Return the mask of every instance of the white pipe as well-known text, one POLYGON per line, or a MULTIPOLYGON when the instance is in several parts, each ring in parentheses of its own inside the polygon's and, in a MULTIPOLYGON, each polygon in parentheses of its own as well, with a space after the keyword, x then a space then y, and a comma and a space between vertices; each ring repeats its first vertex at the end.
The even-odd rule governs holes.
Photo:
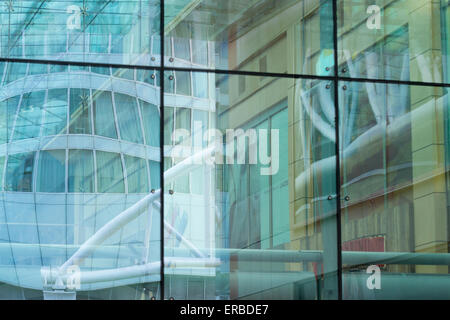
MULTIPOLYGON (((159 198, 161 190, 158 190, 153 193, 149 194, 129 208, 119 214, 102 227, 84 243, 80 247, 60 268, 64 269, 74 264, 79 264, 84 258, 90 254, 102 243, 113 234, 125 225, 136 218, 145 211, 145 207, 159 198)), ((212 146, 195 154, 164 172, 164 179, 166 183, 180 174, 188 172, 193 169, 206 158, 209 157, 216 147, 212 146)))
POLYGON ((131 221, 141 214, 147 206, 150 203, 160 196, 160 190, 155 191, 157 192, 148 195, 115 217, 101 228, 85 242, 80 247, 60 268, 64 269, 74 264, 79 264, 85 257, 91 253, 102 243, 124 225, 131 221))
MULTIPOLYGON (((81 284, 109 281, 113 281, 132 278, 145 276, 154 273, 159 274, 161 265, 160 261, 139 265, 121 268, 93 271, 81 272, 80 281, 81 284)), ((215 267, 220 265, 220 259, 209 259, 169 258, 165 258, 165 262, 164 264, 166 268, 194 268, 198 267, 205 268, 215 267)))
MULTIPOLYGON (((205 258, 206 256, 193 244, 181 234, 171 225, 165 220, 164 221, 164 226, 169 232, 173 232, 181 241, 183 243, 190 249, 192 250, 197 257, 201 258, 205 258)), ((158 201, 154 201, 153 204, 156 208, 160 209, 160 204, 158 201)))
MULTIPOLYGON (((119 268, 101 270, 91 271, 85 271, 79 272, 79 280, 80 284, 111 281, 115 281, 119 280, 145 276, 152 274, 159 273, 160 271, 161 262, 159 261, 149 263, 119 268)), ((220 259, 210 258, 201 259, 195 258, 178 258, 166 257, 164 264, 165 268, 210 268, 219 266, 221 262, 220 259)), ((41 273, 45 278, 44 282, 51 285, 56 282, 67 283, 68 278, 76 276, 74 273, 64 273, 64 269, 51 269, 48 273, 44 272, 41 273)))

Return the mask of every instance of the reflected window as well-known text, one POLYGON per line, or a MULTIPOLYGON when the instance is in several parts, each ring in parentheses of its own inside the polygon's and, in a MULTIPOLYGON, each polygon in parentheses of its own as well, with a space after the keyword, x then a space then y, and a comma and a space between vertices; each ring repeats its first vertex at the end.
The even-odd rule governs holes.
POLYGON ((193 63, 198 64, 204 66, 208 64, 208 45, 207 41, 203 40, 200 40, 192 39, 192 57, 193 63))
POLYGON ((15 63, 9 62, 7 65, 5 79, 3 84, 7 84, 14 81, 22 78, 25 77, 27 70, 27 64, 25 63, 15 63))
POLYGON ((115 124, 113 107, 112 100, 112 96, 111 92, 107 91, 94 91, 93 96, 94 126, 95 132, 96 135, 108 137, 116 139, 117 137, 117 133, 115 124))
POLYGON ((189 72, 175 72, 176 86, 176 93, 182 95, 190 96, 191 94, 191 73, 189 72))
MULTIPOLYGON (((176 117, 176 123, 175 129, 177 130, 181 129, 186 131, 184 132, 191 134, 191 109, 187 108, 177 108, 175 117, 176 117)), ((185 136, 181 137, 178 137, 178 140, 174 142, 177 144, 181 143, 184 145, 190 145, 190 136, 186 137, 185 136)))
POLYGON ((120 154, 108 152, 98 151, 96 153, 97 175, 97 188, 98 192, 103 193, 124 193, 125 191, 123 169, 120 154))
POLYGON ((136 98, 131 96, 115 93, 114 95, 117 115, 120 132, 120 136, 122 140, 138 143, 143 143, 143 139, 141 127, 137 102, 136 98))
POLYGON ((160 143, 160 114, 158 106, 144 101, 139 99, 139 103, 141 110, 142 118, 144 127, 144 131, 147 145, 155 147, 159 147, 160 143))
POLYGON ((65 168, 66 150, 50 150, 48 151, 41 151, 39 154, 39 160, 36 190, 38 192, 65 192, 65 168))
POLYGON ((4 190, 3 186, 1 182, 3 181, 3 175, 5 159, 5 156, 0 156, 0 190, 4 190))
POLYGON ((93 73, 105 75, 110 76, 111 74, 110 68, 108 67, 91 67, 91 72, 93 73))
POLYGON ((47 74, 48 65, 44 64, 29 64, 29 67, 28 74, 31 75, 47 74))
POLYGON ((91 134, 91 116, 90 112, 91 106, 90 95, 90 91, 87 89, 83 89, 72 88, 70 91, 70 118, 69 133, 74 134, 91 134))
POLYGON ((125 155, 124 157, 126 168, 127 173, 128 193, 144 193, 149 191, 148 184, 147 166, 145 160, 141 158, 125 155))
POLYGON ((164 144, 167 145, 171 145, 173 144, 172 140, 172 136, 174 129, 174 108, 168 107, 164 107, 164 144))
POLYGON ((134 80, 134 69, 115 68, 112 68, 112 74, 114 77, 131 80, 134 80))
POLYGON ((0 102, 0 143, 5 143, 11 140, 11 135, 13 127, 15 115, 20 101, 20 96, 16 96, 11 98, 10 98, 0 102))
POLYGON ((85 193, 94 193, 94 167, 93 152, 90 150, 69 150, 68 187, 68 192, 85 193))
POLYGON ((156 81, 155 71, 146 69, 146 70, 141 69, 136 71, 136 80, 139 81, 147 83, 151 85, 155 85, 156 81))
POLYGON ((34 165, 35 152, 29 152, 27 153, 22 153, 10 155, 8 157, 6 170, 5 185, 5 190, 8 191, 33 192, 32 180, 34 165))
POLYGON ((185 37, 176 37, 173 39, 174 45, 174 52, 176 57, 187 61, 190 61, 190 45, 189 38, 185 37))
POLYGON ((67 125, 67 116, 68 94, 67 89, 48 89, 48 95, 44 110, 43 132, 43 136, 48 136, 52 135, 65 134, 67 125))
POLYGON ((175 93, 175 83, 174 72, 170 71, 166 71, 168 72, 164 72, 164 92, 167 93, 175 93))
POLYGON ((192 72, 193 84, 193 95, 198 98, 208 98, 208 73, 192 72))
POLYGON ((160 171, 161 173, 160 163, 155 161, 149 160, 150 177, 151 183, 151 189, 156 189, 154 190, 160 189, 160 171))
POLYGON ((35 91, 26 93, 22 96, 22 100, 19 111, 17 117, 13 135, 13 140, 19 140, 37 137, 40 135, 41 123, 42 121, 43 109, 45 97, 45 91, 35 91))

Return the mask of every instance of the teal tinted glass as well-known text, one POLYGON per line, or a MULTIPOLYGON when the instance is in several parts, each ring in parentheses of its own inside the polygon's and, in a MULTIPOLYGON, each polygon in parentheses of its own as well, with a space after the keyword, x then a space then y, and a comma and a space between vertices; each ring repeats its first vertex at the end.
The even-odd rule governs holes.
POLYGON ((86 192, 90 193, 94 192, 94 166, 93 155, 92 151, 86 150, 70 150, 69 153, 68 180, 69 192, 79 192, 83 193, 86 192))
POLYGON ((142 1, 143 0, 113 1, 83 0, 63 1, 14 0, 5 2, 4 11, 0 18, 1 40, 0 52, 1 57, 14 58, 24 58, 42 60, 54 60, 144 65, 154 65, 160 62, 159 51, 152 48, 158 46, 160 19, 160 0, 142 1))
POLYGON ((53 150, 49 151, 43 151, 39 153, 37 183, 36 192, 65 192, 65 174, 66 152, 65 150, 53 150))
POLYGON ((16 122, 13 135, 13 140, 19 140, 37 137, 40 135, 40 130, 42 121, 43 109, 45 98, 45 91, 32 91, 34 92, 25 93, 22 97, 22 99, 19 111, 17 115, 16 122))
POLYGON ((145 160, 141 158, 134 157, 128 156, 124 157, 127 174, 128 192, 131 193, 145 193, 149 191, 148 185, 149 185, 148 181, 147 166, 145 160))
POLYGON ((69 133, 78 134, 91 134, 92 130, 91 116, 91 104, 90 89, 81 89, 75 88, 70 90, 70 114, 69 133))
POLYGON ((93 107, 95 123, 95 134, 102 136, 113 138, 117 138, 117 133, 115 123, 115 118, 113 109, 112 96, 111 92, 105 91, 97 91, 93 93, 93 107))
POLYGON ((46 136, 64 134, 67 132, 67 123, 68 101, 68 89, 50 89, 48 91, 47 100, 44 109, 43 130, 42 135, 46 136))
POLYGON ((34 170, 34 166, 35 152, 30 152, 26 153, 14 154, 8 156, 8 157, 5 175, 5 190, 10 191, 30 192, 33 191, 32 179, 34 170))
POLYGON ((96 162, 98 175, 97 179, 98 183, 97 187, 99 192, 104 193, 110 192, 117 193, 117 192, 122 193, 126 192, 125 191, 123 169, 122 162, 119 154, 107 152, 97 151, 96 154, 96 162))
POLYGON ((133 142, 139 143, 143 143, 143 136, 139 113, 137 102, 136 98, 126 95, 117 93, 114 95, 117 115, 120 132, 121 139, 133 142))

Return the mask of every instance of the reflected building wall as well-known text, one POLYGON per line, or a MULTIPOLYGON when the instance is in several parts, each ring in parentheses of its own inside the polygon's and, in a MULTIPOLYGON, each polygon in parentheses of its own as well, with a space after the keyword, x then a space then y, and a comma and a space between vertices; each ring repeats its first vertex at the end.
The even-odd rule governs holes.
MULTIPOLYGON (((446 111, 448 107, 447 90, 439 87, 342 81, 339 85, 340 137, 342 232, 342 251, 448 253, 448 234, 446 152, 446 111)), ((327 180, 326 175, 335 175, 334 132, 334 102, 333 86, 329 83, 311 80, 299 81, 252 77, 217 77, 217 128, 238 128, 268 116, 266 112, 281 103, 286 107, 289 126, 289 171, 285 176, 289 183, 289 191, 283 190, 282 194, 289 194, 289 210, 282 205, 273 211, 262 209, 270 203, 252 193, 250 168, 235 166, 230 171, 220 165, 216 170, 216 177, 224 180, 215 183, 224 203, 222 214, 229 218, 218 246, 236 248, 323 250, 327 239, 324 233, 326 222, 323 198, 333 194, 332 179, 327 180), (283 224, 281 230, 287 237, 280 241, 264 227, 264 223, 273 224, 272 216, 284 217, 289 212, 289 225, 283 224), (234 215, 241 217, 232 224, 234 215), (317 161, 328 159, 327 165, 317 161)), ((380 1, 376 2, 383 10, 381 31, 367 28, 367 6, 365 1, 338 1, 339 75, 343 77, 443 83, 448 54, 444 49, 447 34, 445 17, 449 6, 443 2, 380 1), (419 35, 423 29, 429 31, 423 36, 419 35)), ((267 11, 263 19, 250 20, 246 14, 214 39, 216 58, 211 64, 222 69, 288 73, 292 70, 305 74, 331 75, 333 67, 333 53, 326 44, 327 21, 333 17, 316 3, 308 2, 296 3, 290 2, 267 11)), ((230 297, 237 298, 270 296, 271 288, 261 294, 261 287, 248 291, 248 284, 240 283, 239 276, 245 275, 243 262, 230 263, 230 297)), ((394 274, 421 274, 448 275, 448 265, 380 264, 383 272, 394 274)), ((182 38, 206 38, 211 30, 195 25, 195 16, 193 12, 171 33, 182 38), (192 34, 182 34, 191 25, 192 34)), ((344 298, 375 298, 366 294, 363 285, 344 280, 344 298)), ((312 271, 320 278, 321 266, 314 263, 294 264, 285 263, 279 270, 312 271)), ((344 264, 344 273, 362 273, 368 267, 368 263, 344 264)), ((279 195, 279 204, 288 203, 279 195)))

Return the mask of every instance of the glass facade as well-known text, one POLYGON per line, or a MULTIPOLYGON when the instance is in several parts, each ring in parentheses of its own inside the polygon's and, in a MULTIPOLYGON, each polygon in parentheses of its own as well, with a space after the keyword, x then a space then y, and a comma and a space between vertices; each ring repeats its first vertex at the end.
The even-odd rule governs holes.
POLYGON ((3 1, 0 8, 0 299, 161 299, 256 300, 279 299, 332 300, 355 299, 450 299, 450 134, 449 69, 450 2, 446 0, 276 0, 112 0, 3 1))

